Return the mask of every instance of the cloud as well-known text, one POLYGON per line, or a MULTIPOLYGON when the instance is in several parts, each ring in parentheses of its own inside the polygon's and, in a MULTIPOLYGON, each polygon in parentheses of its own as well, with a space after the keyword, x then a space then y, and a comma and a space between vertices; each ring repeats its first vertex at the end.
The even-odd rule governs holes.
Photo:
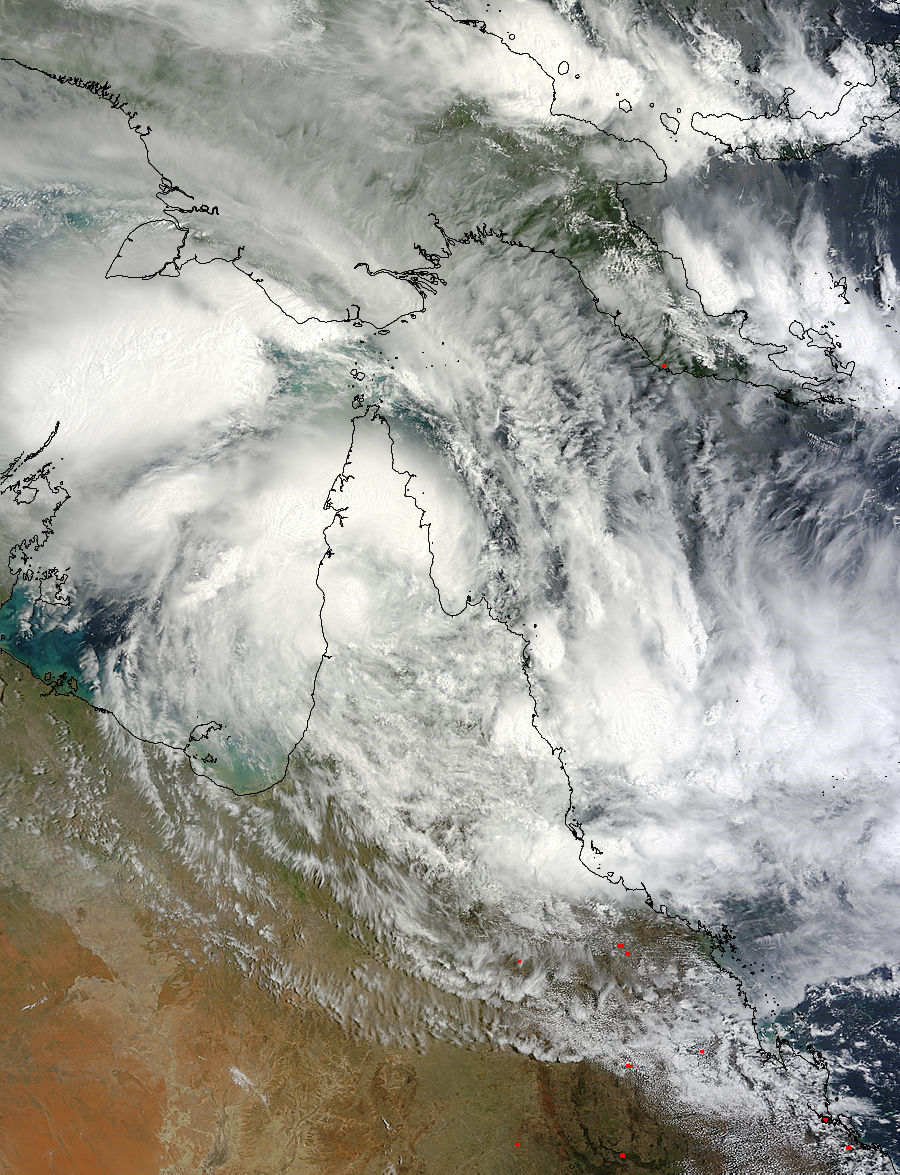
MULTIPOLYGON (((383 8, 326 22, 263 6, 239 44, 240 5, 216 21, 151 5, 103 9, 109 40, 81 51, 97 77, 114 56, 154 128, 150 144, 166 173, 223 210, 189 230, 212 253, 241 255, 275 300, 225 260, 147 282, 102 279, 126 232, 146 219, 156 181, 121 123, 77 124, 74 90, 23 99, 19 74, 5 97, 22 137, 5 238, 2 410, 10 457, 42 441, 60 420, 49 454, 70 495, 41 559, 68 572, 72 607, 41 615, 52 631, 83 634, 78 673, 95 698, 143 738, 215 748, 220 779, 249 790, 276 779, 309 720, 309 737, 283 790, 228 855, 220 849, 248 809, 196 795, 158 798, 199 821, 171 850, 245 882, 249 845, 328 881, 404 965, 460 996, 526 1008, 514 1025, 489 1031, 548 1055, 613 1057, 637 1038, 697 1105, 737 1104, 745 1072, 759 1078, 754 1040, 733 984, 688 948, 646 964, 644 1004, 609 972, 607 939, 640 905, 585 871, 564 822, 571 780, 574 812, 603 854, 597 863, 694 917, 734 922, 752 959, 767 963, 765 1011, 835 969, 864 971, 895 949, 881 915, 895 906, 897 589, 894 345, 882 303, 846 285, 816 196, 772 216, 763 198, 740 201, 741 171, 717 170, 717 192, 704 188, 710 143, 682 127, 674 144, 657 114, 721 97, 738 58, 724 38, 704 74, 695 51, 663 29, 602 16, 604 44, 589 44, 548 9, 522 5, 514 45, 572 58, 560 104, 581 70, 589 98, 573 108, 619 132, 626 117, 610 84, 641 89, 635 125, 670 163, 678 206, 648 196, 640 213, 677 258, 664 257, 611 200, 577 203, 602 181, 601 137, 586 127, 550 132, 549 83, 533 63, 433 9, 383 8), (371 295, 361 261, 400 272, 431 257, 447 285, 386 336, 316 321, 297 329, 275 303, 327 320, 371 295), (772 396, 769 352, 817 378, 853 361, 853 405, 799 411, 772 396), (662 376, 655 346, 717 363, 738 340, 736 323, 711 323, 698 298, 714 313, 746 306, 749 332, 776 346, 746 349, 745 380, 662 376), (488 233, 462 240, 475 223, 507 229, 538 209, 550 234, 540 255, 488 233), (720 1032, 724 1041, 714 1077, 688 1077, 691 1041, 720 1032), (51 128, 63 116, 54 169, 31 146, 30 100, 51 128), (535 948, 535 970, 519 984, 501 965, 525 935, 535 948), (582 269, 607 315, 559 253, 586 240, 593 245, 582 269), (372 413, 354 428, 354 397, 381 404, 396 445, 372 413), (164 27, 174 43, 165 70, 145 64, 164 27)), ((640 143, 627 154, 639 179, 651 153, 640 143)), ((59 26, 35 51, 59 53, 59 26)), ((800 79, 815 98, 821 70, 800 79)))

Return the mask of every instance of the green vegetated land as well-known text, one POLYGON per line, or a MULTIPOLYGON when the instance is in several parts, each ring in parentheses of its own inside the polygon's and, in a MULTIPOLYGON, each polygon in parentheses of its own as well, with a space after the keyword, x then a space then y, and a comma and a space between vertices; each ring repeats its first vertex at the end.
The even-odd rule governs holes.
MULTIPOLYGON (((267 989, 222 953, 201 949, 190 921, 159 916, 134 882, 122 844, 109 830, 131 819, 126 838, 166 880, 170 896, 194 901, 199 884, 141 809, 127 757, 104 740, 92 709, 78 698, 51 695, 12 657, 0 659, 0 802, 9 831, 0 850, 5 897, 0 906, 0 991, 18 1008, 39 1001, 48 987, 57 993, 14 1027, 15 1083, 0 1082, 0 1160, 26 1175, 39 1167, 22 1159, 30 1147, 39 1158, 51 1132, 70 1161, 67 1171, 117 1174, 103 1148, 84 1160, 77 1140, 97 1126, 90 1118, 108 1100, 113 1132, 128 1133, 130 1117, 157 1123, 155 1136, 143 1138, 136 1172, 169 1170, 167 1163, 201 1163, 222 1173, 382 1171, 385 1158, 403 1156, 405 1169, 442 1175, 452 1172, 678 1172, 689 1154, 697 1171, 722 1171, 720 1158, 670 1125, 648 1105, 635 1083, 592 1064, 547 1064, 507 1050, 460 1048, 434 1040, 422 1051, 374 1043, 358 1031, 346 1031, 309 998, 267 989), (76 761, 78 791, 95 798, 96 816, 65 816, 76 761), (234 1084, 234 1065, 260 1090, 255 1097, 234 1084), (41 1110, 35 1116, 18 1113, 23 1088, 41 1110), (97 1044, 95 1060, 85 1061, 85 1023, 97 1044), (150 1094, 134 1100, 127 1091, 135 1081, 150 1094)), ((325 891, 284 871, 270 879, 283 904, 281 929, 316 954, 321 969, 347 975, 371 948, 349 929, 354 922, 325 891)), ((162 757, 137 748, 157 787, 165 786, 162 757)), ((186 767, 170 770, 170 787, 203 788, 186 767)))

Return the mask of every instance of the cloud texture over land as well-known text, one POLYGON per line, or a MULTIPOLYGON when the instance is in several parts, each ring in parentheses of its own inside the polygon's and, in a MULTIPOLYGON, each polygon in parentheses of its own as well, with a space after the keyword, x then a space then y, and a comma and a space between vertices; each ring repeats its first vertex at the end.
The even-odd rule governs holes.
MULTIPOLYGON (((256 838, 274 860, 291 861, 290 822, 313 838, 331 819, 380 861, 357 878, 315 852, 303 866, 338 888, 402 961, 455 992, 528 1005, 520 1045, 618 1062, 638 1040, 674 1097, 713 1112, 734 1112, 746 1070, 756 1075, 752 1035, 733 984, 698 960, 687 978, 647 971, 647 992, 665 991, 682 1018, 674 1025, 594 967, 612 928, 636 905, 594 878, 564 822, 572 816, 599 852, 583 856, 599 872, 643 884, 674 910, 736 929, 752 973, 746 987, 766 1015, 801 998, 805 984, 861 973, 897 955, 897 334, 890 295, 890 231, 864 265, 836 249, 828 205, 810 183, 702 132, 721 119, 767 119, 779 144, 831 108, 842 85, 866 133, 843 140, 843 157, 870 160, 893 149, 892 54, 848 41, 823 65, 793 36, 753 71, 716 29, 635 22, 630 7, 584 8, 579 20, 536 2, 488 12, 426 5, 237 6, 213 14, 161 5, 47 6, 40 38, 25 7, 12 5, 4 52, 43 70, 107 79, 141 112, 137 131, 110 103, 10 62, 1 65, 4 159, 1 329, 2 460, 33 450, 61 423, 2 500, 11 544, 29 539, 54 503, 46 460, 70 496, 33 558, 70 604, 34 603, 36 580, 23 580, 2 618, 19 655, 77 676, 82 691, 143 739, 190 747, 196 771, 253 792, 279 778, 305 731, 303 754, 327 766, 305 799, 290 778, 275 827, 262 820, 256 838), (174 206, 197 261, 149 280, 103 277, 120 247, 123 267, 166 243, 126 236, 174 206), (703 1033, 723 1036, 722 1054, 706 1078, 684 1060, 703 1033), (511 981, 498 962, 524 937, 535 947, 531 978, 511 981), (774 124, 773 102, 789 78, 795 93, 774 124)), ((816 1095, 765 1081, 758 1106, 782 1103, 787 1118, 816 1095)))

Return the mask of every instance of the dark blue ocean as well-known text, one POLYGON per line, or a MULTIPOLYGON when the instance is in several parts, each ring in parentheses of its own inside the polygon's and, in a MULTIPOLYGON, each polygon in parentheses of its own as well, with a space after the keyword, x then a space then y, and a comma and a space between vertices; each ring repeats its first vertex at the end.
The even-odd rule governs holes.
POLYGON ((807 988, 804 999, 792 1010, 781 1015, 777 1022, 793 1040, 803 1046, 809 1041, 826 1056, 832 1076, 832 1091, 835 1098, 848 1097, 866 1103, 865 1111, 851 1116, 865 1142, 881 1146, 900 1166, 900 966, 884 964, 863 976, 832 979, 823 985, 807 988))

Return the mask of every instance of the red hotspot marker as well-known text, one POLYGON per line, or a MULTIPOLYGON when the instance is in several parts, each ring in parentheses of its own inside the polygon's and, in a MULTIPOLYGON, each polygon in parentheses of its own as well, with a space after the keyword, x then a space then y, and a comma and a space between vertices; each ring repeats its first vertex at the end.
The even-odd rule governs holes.
POLYGON ((701 1048, 699 1051, 700 1054, 704 1054, 705 1052, 705 1050, 701 1048))
POLYGON ((631 953, 630 951, 626 951, 625 954, 630 957, 631 953))
POLYGON ((664 363, 660 365, 662 369, 666 369, 667 368, 667 364, 664 363))
POLYGON ((626 1062, 625 1067, 631 1069, 634 1067, 633 1064, 634 1063, 627 1063, 626 1062))
POLYGON ((616 943, 616 948, 619 949, 624 949, 624 943, 616 943))
POLYGON ((823 1116, 821 1120, 825 1123, 829 1122, 829 1117, 825 1116, 823 1116))
POLYGON ((521 1143, 517 1141, 514 1144, 515 1147, 520 1147, 521 1145, 521 1143))
POLYGON ((625 1158, 626 1156, 624 1152, 620 1152, 619 1155, 620 1158, 625 1158))
POLYGON ((847 1145, 845 1148, 846 1151, 852 1151, 852 1147, 851 1145, 847 1145))

